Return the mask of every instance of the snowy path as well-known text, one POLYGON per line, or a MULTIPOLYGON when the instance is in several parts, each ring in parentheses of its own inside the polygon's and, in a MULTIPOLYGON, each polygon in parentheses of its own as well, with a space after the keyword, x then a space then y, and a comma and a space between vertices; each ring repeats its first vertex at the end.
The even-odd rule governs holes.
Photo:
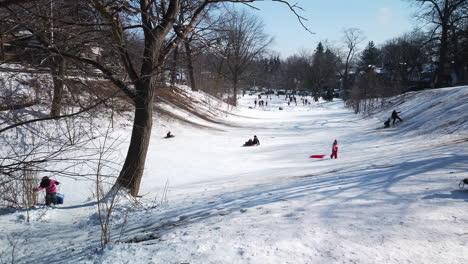
MULTIPOLYGON (((75 198, 71 189, 66 189, 75 204, 47 211, 40 220, 35 219, 30 230, 25 233, 26 240, 17 247, 18 263, 467 263, 468 256, 463 253, 468 243, 468 217, 467 205, 468 193, 457 189, 458 180, 468 176, 468 144, 466 132, 447 134, 425 135, 412 130, 413 135, 402 134, 406 127, 417 125, 416 119, 406 121, 398 127, 387 130, 375 129, 382 124, 376 117, 364 119, 344 108, 341 102, 315 104, 311 106, 287 107, 282 99, 273 98, 269 110, 246 108, 254 100, 250 97, 241 99, 242 108, 239 114, 250 117, 229 117, 241 127, 224 127, 225 132, 192 129, 180 126, 171 129, 177 136, 169 141, 154 137, 151 146, 141 193, 145 193, 145 200, 160 194, 162 186, 169 179, 168 203, 159 207, 131 208, 122 205, 116 209, 120 215, 129 210, 129 217, 121 237, 119 224, 125 222, 122 216, 114 218, 116 225, 114 239, 142 241, 138 243, 123 243, 110 246, 100 256, 92 253, 99 245, 99 231, 95 206, 75 198), (330 154, 331 144, 335 138, 339 141, 339 159, 308 159, 311 154, 330 154), (244 148, 239 146, 255 134, 260 137, 261 147, 244 148), (280 105, 284 110, 278 111, 280 105)), ((22 231, 28 226, 22 219, 24 212, 0 215, 1 242, 7 244, 6 235, 22 231)), ((424 104, 414 101, 411 111, 423 111, 424 104)), ((467 106, 463 103, 457 107, 462 115, 467 106)), ((37 219, 44 209, 31 212, 37 219)), ((8 252, 8 245, 0 245, 0 251, 8 252)), ((447 92, 449 97, 459 97, 457 93, 447 92)))

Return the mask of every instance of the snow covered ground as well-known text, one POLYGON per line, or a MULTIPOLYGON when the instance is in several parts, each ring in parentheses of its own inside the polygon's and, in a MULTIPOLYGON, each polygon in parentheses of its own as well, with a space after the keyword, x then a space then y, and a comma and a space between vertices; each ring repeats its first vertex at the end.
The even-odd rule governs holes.
MULTIPOLYGON (((123 241, 111 244, 99 253, 100 237, 96 205, 91 198, 90 182, 62 179, 61 192, 65 194, 66 204, 52 209, 39 208, 31 211, 31 223, 25 223, 26 211, 0 211, 0 262, 11 263, 14 255, 14 263, 467 263, 468 229, 468 190, 458 190, 458 182, 468 176, 468 86, 411 93, 393 98, 385 109, 365 118, 344 107, 342 100, 314 103, 310 105, 287 106, 284 96, 272 98, 267 108, 252 108, 254 96, 241 97, 239 110, 223 119, 231 125, 215 124, 212 129, 193 128, 177 123, 160 123, 154 130, 141 189, 141 205, 134 207, 124 202, 117 206, 112 220, 114 225, 111 241, 123 241), (381 128, 393 109, 399 110, 404 121, 389 129, 381 128), (240 147, 244 142, 257 134, 262 144, 257 147, 240 147), (328 159, 334 138, 339 142, 338 159, 328 159), (177 137, 170 139, 161 139, 168 129, 177 137), (310 159, 311 154, 326 154, 325 159, 310 159)), ((130 131, 115 131, 126 140, 130 131)), ((127 145, 122 144, 122 159, 127 145)))

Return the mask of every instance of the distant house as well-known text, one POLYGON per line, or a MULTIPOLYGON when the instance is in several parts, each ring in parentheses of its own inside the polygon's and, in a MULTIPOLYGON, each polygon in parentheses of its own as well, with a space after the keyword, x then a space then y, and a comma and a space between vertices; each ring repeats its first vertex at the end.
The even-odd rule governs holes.
MULTIPOLYGON (((37 36, 28 30, 19 30, 17 26, 1 33, 0 38, 0 61, 7 62, 23 62, 35 64, 42 64, 44 59, 50 55, 48 51, 35 48, 33 46, 41 46, 42 44, 37 38, 37 36)), ((99 60, 102 56, 104 50, 105 49, 96 45, 84 44, 80 50, 79 55, 94 60, 99 60)))
POLYGON ((7 34, 0 35, 0 61, 12 61, 16 60, 18 55, 24 53, 25 48, 29 43, 34 42, 34 38, 32 33, 26 30, 22 30, 22 31, 6 33, 7 34))

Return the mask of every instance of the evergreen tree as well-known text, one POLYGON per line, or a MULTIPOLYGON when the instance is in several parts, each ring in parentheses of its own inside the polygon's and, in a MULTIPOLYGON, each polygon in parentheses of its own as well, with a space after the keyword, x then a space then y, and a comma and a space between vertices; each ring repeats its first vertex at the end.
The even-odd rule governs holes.
POLYGON ((379 64, 380 55, 380 51, 376 48, 373 41, 370 41, 365 49, 364 49, 360 58, 359 69, 365 71, 369 71, 374 67, 379 64))
POLYGON ((312 64, 310 70, 308 81, 308 86, 312 88, 313 97, 316 102, 321 95, 327 100, 331 101, 333 97, 333 91, 337 86, 337 77, 336 75, 338 67, 338 58, 331 50, 327 49, 326 52, 322 43, 319 43, 315 51, 313 58, 312 64))

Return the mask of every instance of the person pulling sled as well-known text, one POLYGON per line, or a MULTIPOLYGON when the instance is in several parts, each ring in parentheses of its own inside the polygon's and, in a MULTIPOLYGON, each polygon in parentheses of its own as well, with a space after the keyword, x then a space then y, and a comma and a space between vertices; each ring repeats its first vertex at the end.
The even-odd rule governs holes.
POLYGON ((34 189, 34 191, 40 191, 45 188, 46 194, 46 198, 45 196, 46 201, 46 205, 49 206, 52 204, 56 205, 57 204, 56 185, 57 185, 61 184, 57 181, 52 179, 50 179, 46 176, 44 176, 40 182, 40 186, 34 189))
POLYGON ((337 159, 338 145, 337 140, 335 139, 332 145, 332 153, 330 157, 332 160, 333 158, 337 159))
POLYGON ((394 126, 397 119, 401 122, 403 121, 399 116, 398 114, 401 112, 396 112, 398 111, 394 110, 391 115, 391 117, 393 120, 393 124, 394 126))

